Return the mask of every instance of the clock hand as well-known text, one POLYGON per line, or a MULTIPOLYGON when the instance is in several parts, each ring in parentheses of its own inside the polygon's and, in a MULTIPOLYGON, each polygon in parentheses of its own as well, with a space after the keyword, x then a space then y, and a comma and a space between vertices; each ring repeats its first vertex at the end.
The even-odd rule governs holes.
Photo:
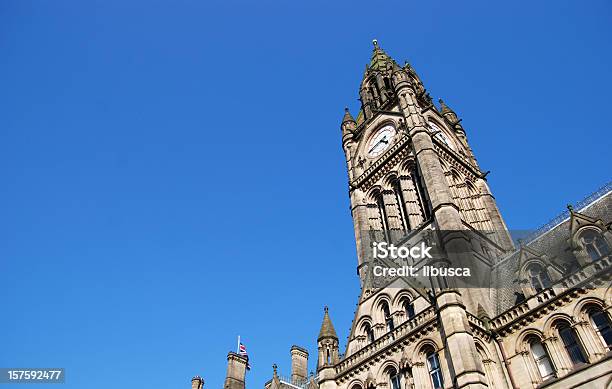
POLYGON ((382 142, 380 140, 367 152, 370 153, 382 142))

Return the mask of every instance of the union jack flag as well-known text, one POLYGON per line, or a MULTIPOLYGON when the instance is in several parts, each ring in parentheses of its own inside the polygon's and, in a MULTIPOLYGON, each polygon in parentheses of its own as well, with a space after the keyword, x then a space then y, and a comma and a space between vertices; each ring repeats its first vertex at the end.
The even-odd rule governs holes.
POLYGON ((245 356, 247 359, 247 367, 246 365, 247 370, 250 370, 251 368, 249 361, 249 357, 247 351, 246 352, 246 347, 244 344, 240 343, 239 344, 239 355, 245 356))

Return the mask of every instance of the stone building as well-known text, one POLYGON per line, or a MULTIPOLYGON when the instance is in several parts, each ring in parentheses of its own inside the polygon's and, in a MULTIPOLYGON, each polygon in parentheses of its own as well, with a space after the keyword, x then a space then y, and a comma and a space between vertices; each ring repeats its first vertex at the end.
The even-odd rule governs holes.
MULTIPOLYGON (((612 388, 612 288, 610 284, 610 249, 612 242, 612 184, 607 185, 548 224, 515 244, 511 237, 472 150, 459 117, 441 99, 436 107, 415 70, 409 64, 399 65, 374 42, 373 56, 363 76, 359 91, 361 108, 355 120, 347 108, 341 123, 342 144, 346 157, 351 208, 354 222, 361 292, 348 339, 341 353, 339 340, 326 307, 318 339, 316 375, 307 375, 308 351, 295 345, 291 350, 291 376, 283 377, 274 365, 273 378, 265 384, 265 389, 554 388, 612 388), (381 232, 386 240, 403 244, 424 231, 433 233, 446 257, 440 262, 463 264, 486 276, 470 287, 457 287, 453 280, 430 277, 429 284, 409 282, 403 277, 389 278, 383 286, 370 283, 372 260, 367 254, 373 232, 381 232)), ((225 389, 244 389, 245 358, 230 352, 225 389)), ((195 377, 191 388, 200 389, 201 379, 195 377)))

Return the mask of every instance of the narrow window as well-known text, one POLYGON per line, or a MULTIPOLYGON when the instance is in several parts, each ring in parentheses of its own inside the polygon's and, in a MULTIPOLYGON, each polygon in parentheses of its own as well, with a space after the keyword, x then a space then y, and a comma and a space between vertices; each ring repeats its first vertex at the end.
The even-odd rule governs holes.
POLYGON ((365 323, 364 330, 365 333, 369 344, 373 343, 375 339, 374 336, 374 332, 370 325, 365 323))
POLYGON ((531 264, 527 269, 527 273, 529 277, 531 285, 536 291, 538 293, 545 289, 551 287, 552 283, 547 273, 540 265, 536 264, 531 264))
POLYGON ((395 370, 391 370, 389 374, 390 376, 390 389, 401 389, 401 378, 399 374, 395 370))
POLYGON ((612 326, 610 320, 608 316, 605 312, 601 311, 593 311, 590 315, 591 322, 596 331, 606 347, 609 349, 612 349, 612 326))
POLYGON ((531 353, 534 359, 541 377, 543 381, 544 381, 555 376, 555 372, 549 356, 544 346, 539 339, 534 339, 530 343, 531 353))
POLYGON ((411 229, 409 219, 409 215, 406 206, 399 179, 393 180, 392 186, 396 196, 396 201, 397 201, 401 216, 405 230, 408 231, 411 229))
POLYGON ((404 302, 404 307, 406 316, 408 320, 414 318, 415 314, 414 306, 413 302, 407 300, 407 301, 404 302))
POLYGON ((610 251, 607 243, 601 235, 591 230, 587 230, 580 235, 580 239, 585 249, 592 260, 594 261, 599 259, 606 255, 608 255, 610 251))
POLYGON ((391 91, 392 88, 391 85, 390 81, 388 77, 384 77, 383 79, 385 87, 387 90, 391 91))
POLYGON ((585 363, 587 363, 587 360, 581 346, 580 346, 575 330, 566 324, 559 328, 559 334, 566 350, 574 366, 585 363))
POLYGON ((385 320, 387 331, 390 332, 394 330, 394 325, 392 316, 391 316, 388 304, 385 303, 383 306, 383 313, 385 320))
POLYGON ((433 387, 433 389, 443 389, 443 381, 438 356, 433 350, 432 350, 427 353, 427 360, 429 373, 433 387))
POLYGON ((418 167, 413 168, 413 179, 421 207, 423 211, 424 218, 428 221, 431 217, 431 210, 429 202, 427 200, 426 192, 424 188, 421 176, 418 167))
POLYGON ((386 210, 382 193, 378 193, 376 197, 377 204, 381 218, 381 223, 383 231, 387 231, 389 230, 388 225, 388 219, 386 210))

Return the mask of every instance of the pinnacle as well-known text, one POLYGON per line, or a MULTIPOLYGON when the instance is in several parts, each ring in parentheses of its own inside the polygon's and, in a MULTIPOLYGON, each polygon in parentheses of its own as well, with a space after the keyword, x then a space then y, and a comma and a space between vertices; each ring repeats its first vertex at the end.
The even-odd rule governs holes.
POLYGON ((329 310, 327 306, 325 306, 324 311, 324 316, 319 335, 318 340, 324 339, 325 338, 329 338, 338 339, 336 332, 329 316, 329 310))
POLYGON ((345 113, 343 118, 342 123, 351 122, 349 121, 355 122, 355 121, 350 113, 349 108, 347 107, 345 107, 345 113))
POLYGON ((439 101, 441 108, 441 112, 442 114, 449 113, 453 112, 444 102, 440 97, 439 101))

